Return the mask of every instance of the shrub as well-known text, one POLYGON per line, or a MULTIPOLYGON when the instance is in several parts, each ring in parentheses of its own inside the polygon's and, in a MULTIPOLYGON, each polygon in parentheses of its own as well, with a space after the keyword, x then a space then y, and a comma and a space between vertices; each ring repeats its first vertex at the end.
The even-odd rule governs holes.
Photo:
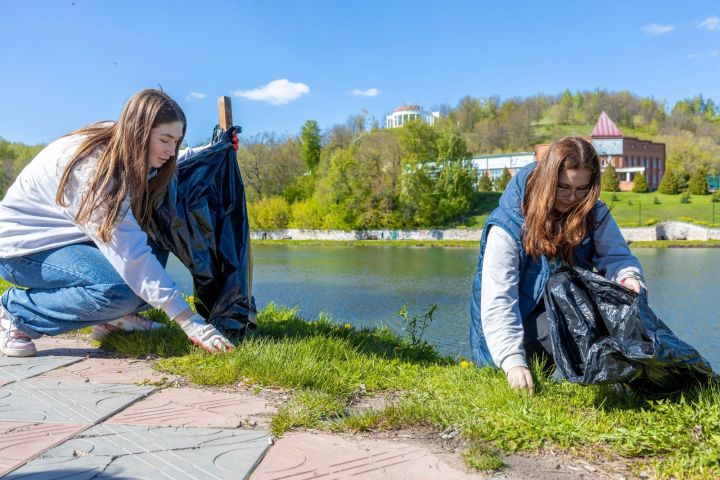
POLYGON ((262 198, 259 202, 250 203, 248 206, 248 213, 250 225, 252 229, 261 230, 269 230, 287 228, 290 220, 290 206, 284 198, 277 196, 262 198))
POLYGON ((707 175, 706 171, 702 168, 698 166, 693 172, 690 177, 689 181, 688 190, 691 194, 696 195, 705 195, 709 193, 709 188, 707 180, 707 175))
POLYGON ((610 199, 611 202, 616 202, 620 200, 620 198, 615 194, 613 194, 610 199))
POLYGON ((680 200, 681 203, 686 204, 690 203, 690 193, 691 192, 687 191, 683 193, 680 200))
POLYGON ((619 178, 612 164, 608 164, 605 170, 602 174, 601 179, 601 190, 604 191, 616 192, 620 190, 619 184, 620 184, 619 178))
POLYGON ((658 190, 661 193, 674 195, 679 193, 678 182, 677 176, 675 174, 672 169, 666 169, 659 185, 658 190))
POLYGON ((324 213, 315 197, 308 198, 309 199, 292 204, 291 213, 292 211, 292 218, 290 222, 290 228, 315 229, 322 229, 324 213))
POLYGON ((661 203, 657 196, 654 196, 653 201, 654 204, 657 205, 661 204, 661 203))
POLYGON ((648 192, 648 185, 644 173, 639 173, 634 176, 633 183, 632 191, 636 193, 644 193, 648 192))

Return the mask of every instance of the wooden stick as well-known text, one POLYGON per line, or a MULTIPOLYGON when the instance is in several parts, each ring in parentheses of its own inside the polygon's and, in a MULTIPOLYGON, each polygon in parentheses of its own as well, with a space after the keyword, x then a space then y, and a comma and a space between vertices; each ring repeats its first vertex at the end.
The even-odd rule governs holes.
POLYGON ((218 98, 218 108, 219 124, 220 128, 226 131, 233 126, 232 111, 231 98, 227 96, 222 96, 218 98))

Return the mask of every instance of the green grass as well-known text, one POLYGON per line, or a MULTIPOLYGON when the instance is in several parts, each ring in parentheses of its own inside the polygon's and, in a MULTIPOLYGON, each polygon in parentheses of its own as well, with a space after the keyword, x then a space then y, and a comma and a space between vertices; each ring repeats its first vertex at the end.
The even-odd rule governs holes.
POLYGON ((655 241, 636 241, 630 243, 633 248, 716 248, 720 247, 720 240, 659 240, 655 241))
POLYGON ((713 205, 711 201, 712 195, 695 195, 690 197, 690 203, 681 204, 681 195, 667 195, 653 192, 647 193, 619 192, 602 192, 601 199, 611 207, 613 216, 619 225, 629 227, 644 226, 649 223, 675 220, 704 224, 708 226, 720 226, 720 204, 715 204, 716 213, 714 225, 712 224, 713 216, 713 205), (653 202, 656 197, 660 204, 653 202), (618 200, 613 200, 614 196, 618 200))
POLYGON ((209 355, 189 343, 180 330, 156 310, 149 314, 156 320, 167 322, 169 328, 146 333, 112 334, 101 345, 121 356, 160 356, 157 366, 162 371, 182 375, 198 385, 229 385, 240 381, 258 388, 267 386, 291 389, 293 398, 281 407, 271 422, 271 429, 277 436, 293 428, 312 428, 348 432, 389 430, 421 426, 441 431, 449 427, 459 430, 462 440, 470 446, 462 455, 468 465, 479 470, 499 468, 502 463, 498 452, 536 452, 549 447, 591 460, 620 459, 636 474, 645 471, 655 478, 720 478, 720 390, 712 385, 674 398, 647 400, 622 387, 580 385, 552 382, 535 366, 537 384, 534 398, 509 389, 503 372, 493 368, 474 368, 468 361, 457 362, 439 355, 425 343, 415 346, 387 329, 356 329, 349 325, 334 324, 324 316, 311 323, 299 318, 294 310, 280 309, 270 304, 259 316, 257 330, 229 354, 209 355), (384 406, 362 410, 348 407, 374 395, 389 399, 384 406))
POLYGON ((276 436, 294 428, 311 428, 345 432, 388 430, 418 426, 442 430, 450 426, 459 430, 469 446, 463 455, 468 465, 481 470, 498 468, 503 464, 497 452, 536 452, 543 448, 553 448, 590 459, 622 458, 635 473, 645 470, 658 478, 717 478, 720 474, 720 391, 712 386, 673 399, 653 400, 639 398, 624 388, 555 383, 535 369, 538 385, 534 398, 509 389, 503 373, 493 368, 476 369, 466 361, 458 363, 439 355, 427 345, 413 346, 387 329, 368 330, 335 324, 323 316, 313 323, 302 320, 294 311, 268 306, 259 316, 258 329, 231 353, 211 356, 188 344, 177 327, 170 326, 169 332, 111 336, 102 345, 122 355, 158 355, 158 369, 183 376, 200 385, 226 385, 242 381, 250 385, 280 387, 295 391, 291 400, 279 410, 271 422, 271 429, 276 436), (384 407, 357 412, 348 408, 349 403, 379 394, 396 399, 384 407))

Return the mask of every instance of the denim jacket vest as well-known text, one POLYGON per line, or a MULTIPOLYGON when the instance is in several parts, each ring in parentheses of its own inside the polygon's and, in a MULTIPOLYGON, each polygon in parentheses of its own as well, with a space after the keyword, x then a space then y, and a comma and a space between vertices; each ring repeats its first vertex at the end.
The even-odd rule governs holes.
MULTIPOLYGON (((473 358, 476 365, 494 365, 486 344, 480 317, 480 292, 481 288, 483 259, 488 233, 491 226, 503 228, 514 240, 520 253, 519 268, 518 303, 521 316, 524 319, 528 317, 535 307, 542 299, 543 292, 550 273, 548 258, 542 256, 537 260, 525 254, 522 242, 522 232, 524 221, 522 206, 527 179, 538 163, 534 162, 521 169, 509 182, 499 201, 499 205, 489 216, 485 222, 481 238, 478 265, 472 288, 471 311, 471 332, 470 339, 473 358)), ((594 253, 593 234, 591 228, 585 238, 575 249, 575 261, 577 266, 591 270, 594 253)))

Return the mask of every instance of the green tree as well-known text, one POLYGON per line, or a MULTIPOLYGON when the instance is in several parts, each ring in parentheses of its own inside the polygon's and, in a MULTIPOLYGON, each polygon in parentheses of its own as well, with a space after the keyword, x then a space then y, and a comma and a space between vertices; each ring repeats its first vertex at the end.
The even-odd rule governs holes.
POLYGON ((648 185, 645 176, 641 171, 634 176, 633 183, 632 191, 636 193, 644 193, 648 192, 648 185))
POLYGON ((501 177, 498 179, 497 184, 498 191, 503 192, 508 184, 512 177, 507 167, 505 167, 502 172, 501 177))
POLYGON ((440 162, 466 160, 472 156, 468 150, 466 142, 459 132, 451 128, 444 128, 438 137, 437 142, 437 161, 440 162))
POLYGON ((320 131, 317 122, 314 120, 308 120, 302 127, 300 138, 301 140, 301 156, 306 166, 311 172, 315 171, 319 163, 322 148, 321 147, 320 131))
POLYGON ((406 227, 430 227, 438 225, 438 211, 433 178, 434 170, 427 164, 423 165, 414 153, 402 158, 402 171, 398 185, 399 191, 398 197, 399 207, 398 215, 401 226, 406 227))
POLYGON ((438 132, 432 127, 420 121, 411 121, 398 130, 398 139, 406 154, 414 156, 420 163, 433 162, 437 160, 438 156, 437 146, 438 142, 438 132))
POLYGON ((678 180, 675 174, 673 169, 666 169, 659 185, 658 190, 661 193, 674 195, 679 193, 678 180))
POLYGON ((487 171, 486 170, 482 176, 481 176, 479 181, 478 184, 478 191, 481 192, 490 192, 492 189, 492 181, 487 171))
POLYGON ((438 200, 439 220, 442 224, 446 224, 457 219, 464 221, 464 217, 471 210, 474 196, 473 186, 473 182, 476 177, 475 169, 470 161, 447 161, 444 162, 438 175, 435 186, 438 200))
POLYGON ((692 172, 689 181, 688 190, 691 194, 696 195, 705 195, 709 193, 709 188, 707 180, 707 172, 703 168, 699 167, 692 172))
POLYGON ((610 162, 602 174, 601 181, 601 190, 606 191, 615 192, 620 191, 619 184, 619 178, 617 174, 613 165, 610 162))

